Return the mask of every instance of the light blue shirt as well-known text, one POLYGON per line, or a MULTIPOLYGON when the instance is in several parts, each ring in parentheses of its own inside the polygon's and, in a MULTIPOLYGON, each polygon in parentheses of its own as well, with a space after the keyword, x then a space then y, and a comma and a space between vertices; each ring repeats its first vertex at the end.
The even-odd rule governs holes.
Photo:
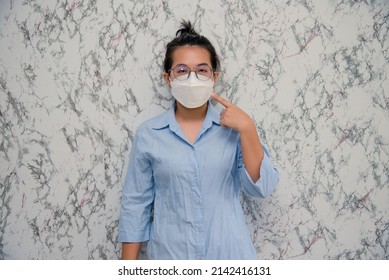
POLYGON ((220 113, 210 104, 201 129, 193 145, 186 139, 175 118, 174 105, 166 112, 145 122, 138 128, 131 152, 122 195, 121 213, 119 227, 119 242, 137 242, 148 241, 147 254, 149 259, 256 259, 256 253, 249 234, 240 202, 241 187, 249 196, 266 197, 273 192, 279 179, 279 173, 273 166, 266 148, 260 171, 260 179, 254 183, 243 165, 239 135, 236 131, 219 125, 220 113))

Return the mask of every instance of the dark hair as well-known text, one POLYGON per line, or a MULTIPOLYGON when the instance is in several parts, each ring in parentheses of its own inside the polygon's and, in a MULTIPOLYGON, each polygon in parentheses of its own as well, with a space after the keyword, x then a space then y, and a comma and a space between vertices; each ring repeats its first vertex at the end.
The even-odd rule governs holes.
POLYGON ((176 37, 172 41, 167 44, 166 54, 165 55, 165 59, 163 63, 164 70, 167 74, 171 68, 173 61, 173 53, 178 47, 185 46, 197 46, 202 47, 209 52, 211 61, 211 65, 214 71, 218 71, 220 64, 219 59, 215 50, 213 46, 207 38, 203 36, 198 34, 194 29, 190 21, 183 20, 181 24, 181 28, 176 33, 176 37))

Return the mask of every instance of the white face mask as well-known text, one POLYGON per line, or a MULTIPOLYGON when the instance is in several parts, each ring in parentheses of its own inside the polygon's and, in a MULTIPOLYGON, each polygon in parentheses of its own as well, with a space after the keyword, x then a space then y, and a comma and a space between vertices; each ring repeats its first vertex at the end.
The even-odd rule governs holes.
POLYGON ((214 82, 210 79, 206 81, 202 81, 197 78, 193 72, 188 79, 181 81, 174 79, 171 83, 171 92, 175 99, 185 107, 188 108, 197 108, 201 106, 207 102, 210 98, 213 91, 214 82))

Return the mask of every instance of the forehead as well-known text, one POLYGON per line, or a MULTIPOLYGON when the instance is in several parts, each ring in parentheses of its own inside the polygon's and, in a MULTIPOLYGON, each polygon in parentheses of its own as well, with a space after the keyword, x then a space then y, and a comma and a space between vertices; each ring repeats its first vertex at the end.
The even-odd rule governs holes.
POLYGON ((184 64, 190 66, 196 66, 200 64, 206 64, 211 65, 211 61, 209 52, 204 48, 199 46, 183 46, 179 47, 174 51, 172 56, 173 60, 173 67, 176 65, 180 64, 184 64))

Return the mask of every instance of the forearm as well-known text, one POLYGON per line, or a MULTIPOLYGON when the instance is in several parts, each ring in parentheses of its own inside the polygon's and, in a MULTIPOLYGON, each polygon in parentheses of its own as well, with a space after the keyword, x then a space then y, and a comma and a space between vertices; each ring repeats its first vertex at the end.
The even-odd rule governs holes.
POLYGON ((253 181, 256 182, 260 177, 260 170, 262 161, 264 154, 264 152, 258 136, 256 128, 254 123, 249 124, 244 130, 240 131, 240 139, 242 152, 243 162, 248 173, 253 181))
POLYGON ((122 254, 121 259, 124 260, 136 260, 138 256, 141 246, 142 243, 140 242, 126 242, 122 243, 122 254))

